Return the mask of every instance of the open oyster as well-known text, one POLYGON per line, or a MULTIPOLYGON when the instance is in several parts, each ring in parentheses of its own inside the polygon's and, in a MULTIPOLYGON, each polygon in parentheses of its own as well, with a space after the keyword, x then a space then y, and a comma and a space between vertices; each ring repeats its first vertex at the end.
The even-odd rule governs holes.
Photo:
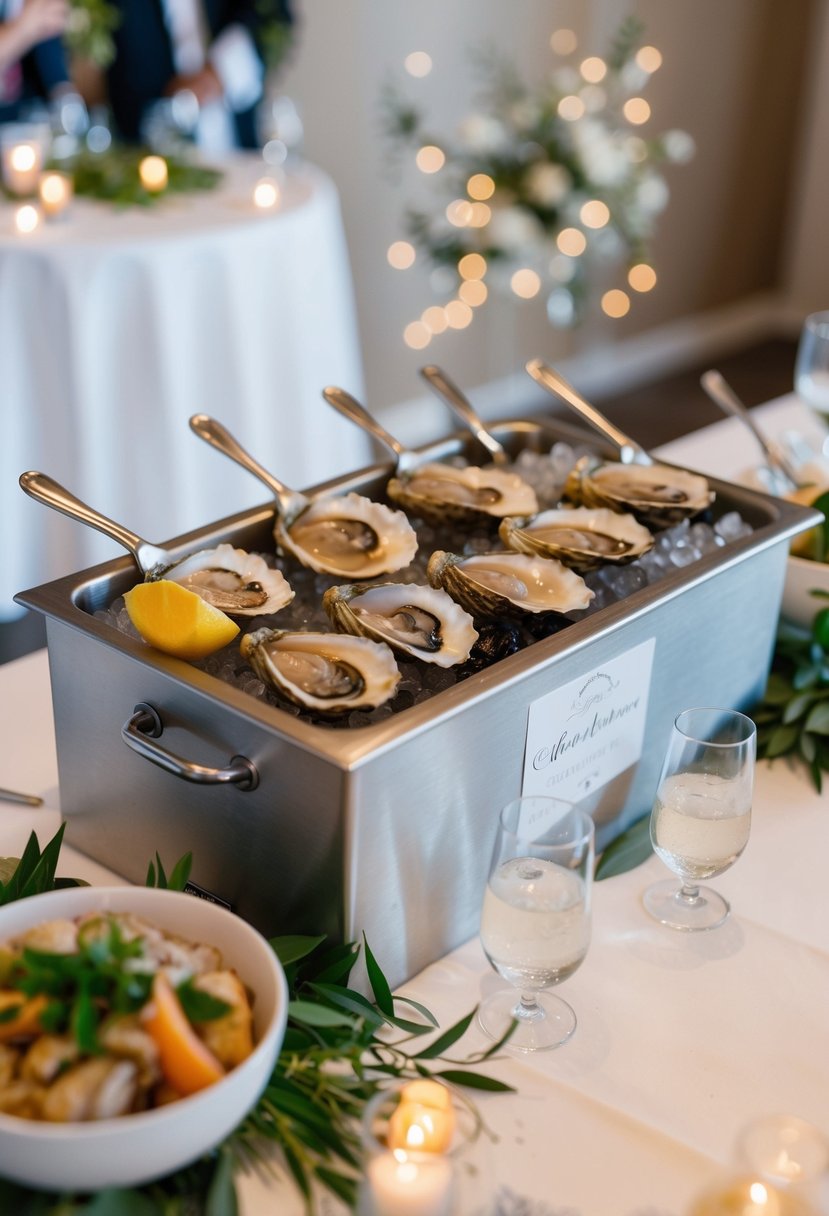
POLYGON ((597 463, 589 457, 583 457, 573 468, 565 486, 565 497, 573 502, 595 507, 607 507, 616 512, 630 512, 643 522, 662 527, 679 522, 704 510, 715 498, 705 477, 669 466, 611 463, 597 463))
POLYGON ((276 613, 294 598, 294 591, 280 571, 269 567, 261 557, 233 547, 229 544, 222 544, 213 549, 198 551, 168 566, 160 563, 147 572, 145 581, 170 580, 181 584, 215 607, 232 616, 252 616, 276 613))
POLYGON ((548 510, 527 519, 509 518, 501 522, 499 534, 504 544, 515 551, 555 558, 576 570, 590 570, 604 563, 623 564, 633 560, 649 550, 654 542, 653 535, 631 515, 618 513, 606 508, 575 507, 548 510))
POLYGON ((388 496, 413 514, 438 523, 448 519, 472 523, 501 518, 510 515, 533 514, 538 508, 535 492, 519 475, 499 469, 470 466, 459 468, 434 462, 420 465, 407 474, 399 474, 388 481, 387 490, 388 496))
POLYGON ((431 585, 442 588, 475 616, 495 616, 554 612, 562 614, 587 607, 594 595, 579 575, 556 560, 522 554, 496 552, 463 557, 442 551, 435 551, 430 558, 427 573, 431 585))
POLYGON ((470 616, 445 592, 433 587, 414 584, 386 583, 368 587, 350 585, 330 588, 323 597, 323 607, 336 628, 352 634, 366 636, 385 642, 393 649, 441 667, 449 667, 465 661, 478 636, 470 616))
POLYGON ((409 565, 417 550, 417 537, 404 513, 354 493, 312 500, 296 513, 276 516, 275 535, 278 544, 308 568, 342 577, 369 578, 399 570, 409 565))
POLYGON ((340 634, 274 630, 265 628, 247 634, 240 643, 241 654, 263 680, 294 703, 323 715, 336 715, 354 710, 375 708, 392 697, 401 677, 391 650, 386 646, 364 638, 340 634))

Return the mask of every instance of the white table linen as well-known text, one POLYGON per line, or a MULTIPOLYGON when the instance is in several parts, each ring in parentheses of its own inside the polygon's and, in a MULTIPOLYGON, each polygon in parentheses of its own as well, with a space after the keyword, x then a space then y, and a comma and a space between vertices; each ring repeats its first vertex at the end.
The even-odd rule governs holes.
POLYGON ((372 452, 368 437, 325 405, 320 392, 328 382, 361 394, 362 374, 350 271, 336 188, 326 175, 307 165, 285 177, 279 209, 262 212, 252 205, 252 189, 265 167, 260 157, 240 155, 227 163, 225 177, 216 191, 168 197, 151 209, 122 208, 76 199, 70 217, 23 236, 13 230, 13 206, 0 203, 0 363, 3 439, 0 449, 0 502, 4 555, 0 573, 0 619, 19 614, 11 599, 16 592, 123 553, 115 543, 25 498, 16 481, 27 468, 47 472, 88 503, 156 543, 266 500, 266 489, 189 433, 188 417, 198 411, 216 416, 278 477, 297 490, 366 465, 372 452))
MULTIPOLYGON (((669 874, 655 857, 629 873, 595 884, 593 938, 585 963, 562 988, 580 1019, 574 1039, 557 1051, 490 1062, 481 1067, 515 1086, 516 1094, 475 1098, 496 1140, 487 1150, 495 1183, 566 1216, 684 1216, 696 1194, 734 1170, 734 1144, 740 1128, 759 1115, 785 1112, 809 1120, 829 1135, 829 898, 825 860, 829 847, 829 796, 815 792, 804 768, 781 761, 758 765, 751 836, 746 851, 733 868, 712 882, 732 903, 732 915, 723 927, 705 934, 680 934, 651 922, 640 903, 645 886, 669 874)), ((47 808, 33 811, 0 803, 0 853, 18 855, 32 826, 44 844, 60 821, 46 654, 42 652, 0 668, 0 698, 14 710, 3 733, 0 785, 43 795, 47 808)), ((489 968, 476 938, 414 977, 401 991, 426 1004, 447 1027, 502 982, 489 968)), ((242 1216, 302 1212, 289 1183, 244 1177, 240 1185, 242 1216)), ((61 871, 101 882, 107 871, 66 848, 61 871)), ((740 460, 743 440, 726 422, 708 438, 740 460)), ((456 1058, 487 1044, 475 1028, 452 1051, 456 1058)), ((686 462, 680 445, 671 445, 671 458, 686 462)))

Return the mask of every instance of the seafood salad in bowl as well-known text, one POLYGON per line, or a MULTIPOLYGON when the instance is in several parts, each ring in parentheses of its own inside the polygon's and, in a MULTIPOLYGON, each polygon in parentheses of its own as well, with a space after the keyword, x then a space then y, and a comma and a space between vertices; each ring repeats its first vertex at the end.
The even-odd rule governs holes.
POLYGON ((247 923, 221 907, 187 894, 164 889, 79 887, 28 898, 0 909, 0 1174, 28 1186, 51 1190, 90 1190, 141 1184, 186 1165, 222 1142, 254 1104, 270 1078, 284 1034, 287 1012, 287 990, 281 966, 266 940, 247 923))

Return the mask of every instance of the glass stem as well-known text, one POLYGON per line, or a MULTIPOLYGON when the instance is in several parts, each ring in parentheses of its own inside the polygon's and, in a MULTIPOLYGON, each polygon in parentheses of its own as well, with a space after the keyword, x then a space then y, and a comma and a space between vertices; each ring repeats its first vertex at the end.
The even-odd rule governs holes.
POLYGON ((518 1019, 525 1020, 538 1017, 541 1012, 541 1008, 538 1004, 535 992, 522 992, 520 1000, 518 1004, 513 1011, 513 1015, 518 1019))
POLYGON ((699 901, 699 886, 683 880, 680 890, 677 894, 677 898, 687 904, 693 904, 699 901))

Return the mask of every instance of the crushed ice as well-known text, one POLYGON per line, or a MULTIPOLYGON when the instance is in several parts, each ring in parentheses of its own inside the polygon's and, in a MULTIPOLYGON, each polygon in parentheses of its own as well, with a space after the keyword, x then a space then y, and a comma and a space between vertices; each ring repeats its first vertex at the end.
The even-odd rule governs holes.
MULTIPOLYGON (((528 621, 475 623, 481 635, 469 660, 459 667, 446 669, 398 657, 401 678, 394 700, 369 712, 357 710, 336 720, 323 720, 280 697, 257 677, 239 654, 238 641, 193 666, 287 713, 331 729, 372 725, 427 699, 511 653, 566 627, 568 620, 550 612, 528 621)), ((734 510, 711 523, 686 521, 659 533, 652 549, 635 562, 622 566, 606 566, 583 575, 595 598, 587 609, 569 614, 569 620, 576 621, 593 614, 752 533, 752 527, 734 510)), ((271 617, 258 617, 242 626, 250 631, 266 625, 285 630, 332 631, 321 603, 324 590, 344 580, 301 568, 295 562, 269 554, 261 555, 286 575, 296 593, 293 602, 271 617)), ((440 527, 413 520, 420 541, 417 555, 409 567, 388 577, 388 581, 425 583, 427 561, 436 548, 467 555, 502 549, 495 528, 458 531, 454 525, 440 527)), ((574 449, 567 443, 556 443, 547 455, 527 449, 520 453, 512 467, 535 489, 541 510, 558 505, 570 468, 588 449, 574 449)), ((95 616, 134 638, 136 634, 120 597, 106 610, 96 611, 95 616)))

